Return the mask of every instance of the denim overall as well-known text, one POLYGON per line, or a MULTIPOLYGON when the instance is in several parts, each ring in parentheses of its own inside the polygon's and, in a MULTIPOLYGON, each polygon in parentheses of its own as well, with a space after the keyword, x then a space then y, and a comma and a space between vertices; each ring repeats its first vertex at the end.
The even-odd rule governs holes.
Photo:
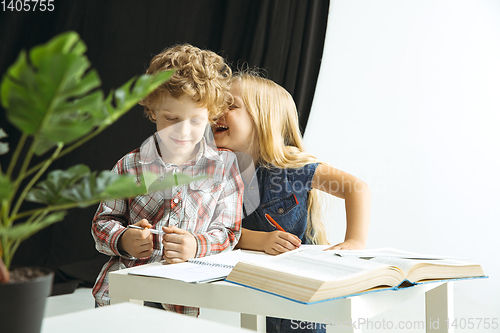
MULTIPOLYGON (((261 200, 245 201, 244 208, 244 218, 242 222, 242 228, 258 231, 272 232, 278 230, 269 220, 269 216, 280 225, 284 230, 297 236, 302 240, 302 244, 308 244, 305 233, 307 224, 307 201, 314 173, 319 163, 311 163, 299 168, 293 169, 268 168, 260 166, 256 170, 254 178, 250 184, 245 184, 245 197, 257 197, 261 200)), ((319 333, 326 331, 325 325, 294 320, 266 317, 266 329, 268 333, 301 332, 319 333)))

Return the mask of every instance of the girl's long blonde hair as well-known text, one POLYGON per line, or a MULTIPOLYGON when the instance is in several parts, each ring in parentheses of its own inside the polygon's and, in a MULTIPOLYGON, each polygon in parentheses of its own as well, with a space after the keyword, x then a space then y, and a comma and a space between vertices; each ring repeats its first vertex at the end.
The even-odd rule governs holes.
MULTIPOLYGON (((319 162, 317 158, 305 151, 299 128, 297 111, 295 103, 291 95, 282 87, 270 80, 259 76, 255 73, 244 71, 239 71, 232 77, 232 84, 237 83, 243 102, 255 125, 254 139, 249 150, 258 152, 259 162, 265 167, 275 166, 281 168, 298 168, 307 164, 319 162)), ((329 244, 325 227, 323 223, 322 198, 319 190, 312 189, 308 197, 308 216, 306 232, 306 237, 312 244, 329 244)))

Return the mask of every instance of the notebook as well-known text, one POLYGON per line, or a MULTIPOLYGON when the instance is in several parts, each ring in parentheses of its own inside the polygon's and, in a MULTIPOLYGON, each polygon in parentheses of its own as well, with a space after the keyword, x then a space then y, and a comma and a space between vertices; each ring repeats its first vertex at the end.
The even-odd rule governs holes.
POLYGON ((271 256, 262 252, 235 250, 201 258, 196 258, 188 260, 188 262, 173 264, 168 264, 164 261, 148 264, 142 269, 132 271, 129 274, 178 280, 190 283, 205 283, 224 279, 231 271, 234 266, 240 261, 244 261, 249 262, 258 261, 271 256))

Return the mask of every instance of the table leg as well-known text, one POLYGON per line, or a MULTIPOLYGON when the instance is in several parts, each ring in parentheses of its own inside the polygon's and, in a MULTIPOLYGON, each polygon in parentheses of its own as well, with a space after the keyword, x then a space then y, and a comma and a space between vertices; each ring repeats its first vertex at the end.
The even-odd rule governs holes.
POLYGON ((122 299, 114 297, 110 298, 110 304, 115 304, 127 302, 140 305, 144 305, 144 301, 140 300, 132 299, 122 299))
POLYGON ((425 295, 426 311, 426 333, 454 333, 454 327, 448 327, 448 323, 452 322, 454 314, 453 289, 453 282, 448 282, 438 287, 427 291, 425 295))
POLYGON ((259 332, 266 332, 266 316, 262 315, 253 315, 242 313, 240 318, 241 322, 241 327, 259 332))
POLYGON ((333 321, 328 325, 326 327, 326 333, 362 333, 362 327, 361 322, 364 318, 369 317, 363 310, 362 302, 359 297, 354 297, 349 299, 349 306, 345 308, 345 312, 341 313, 337 313, 338 317, 337 320, 333 321))

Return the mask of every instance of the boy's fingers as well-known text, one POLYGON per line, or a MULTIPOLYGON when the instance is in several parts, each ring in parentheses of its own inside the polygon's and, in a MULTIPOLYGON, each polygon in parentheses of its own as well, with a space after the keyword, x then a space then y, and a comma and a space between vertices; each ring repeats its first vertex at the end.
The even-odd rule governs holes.
POLYGON ((139 238, 144 239, 152 238, 150 236, 152 235, 151 231, 148 229, 143 229, 145 230, 140 230, 141 237, 139 238))
POLYGON ((175 243, 169 242, 163 242, 164 252, 169 251, 174 251, 179 252, 183 249, 181 249, 181 245, 175 243))
POLYGON ((148 250, 139 252, 139 258, 141 258, 148 257, 152 255, 152 249, 148 250))
POLYGON ((163 231, 168 234, 172 234, 171 233, 182 235, 181 234, 189 233, 188 231, 181 229, 175 226, 171 226, 167 227, 162 227, 163 231))
POLYGON ((172 243, 181 244, 183 236, 182 235, 174 234, 167 234, 163 235, 163 240, 164 244, 165 242, 172 243))
POLYGON ((171 259, 175 259, 176 258, 180 259, 180 253, 176 251, 164 251, 164 257, 171 259))
POLYGON ((163 257, 168 264, 173 264, 185 262, 185 260, 177 258, 169 258, 165 256, 163 257))
POLYGON ((134 224, 134 225, 144 228, 151 228, 152 226, 148 221, 147 219, 143 219, 138 222, 134 224))
POLYGON ((154 243, 150 240, 146 240, 146 241, 138 243, 138 247, 148 247, 152 248, 153 244, 154 243))

